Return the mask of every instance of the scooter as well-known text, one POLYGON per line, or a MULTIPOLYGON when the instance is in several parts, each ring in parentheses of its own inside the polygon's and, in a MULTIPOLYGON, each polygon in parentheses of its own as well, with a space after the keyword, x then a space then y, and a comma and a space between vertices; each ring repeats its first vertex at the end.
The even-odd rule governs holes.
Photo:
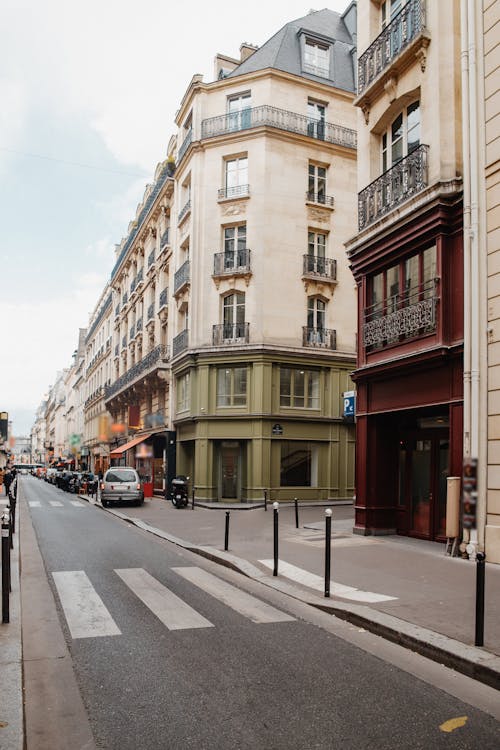
POLYGON ((171 482, 171 490, 170 495, 173 506, 177 508, 187 507, 188 503, 188 487, 189 477, 182 475, 177 475, 171 482))

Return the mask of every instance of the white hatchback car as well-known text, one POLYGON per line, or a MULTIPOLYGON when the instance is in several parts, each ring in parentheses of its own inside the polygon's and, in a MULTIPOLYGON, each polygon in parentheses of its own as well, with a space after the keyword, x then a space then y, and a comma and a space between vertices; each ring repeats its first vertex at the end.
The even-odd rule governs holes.
POLYGON ((126 467, 118 466, 109 468, 106 472, 100 484, 100 498, 103 506, 107 507, 117 502, 130 502, 137 506, 143 505, 144 499, 144 494, 137 471, 132 467, 126 467))

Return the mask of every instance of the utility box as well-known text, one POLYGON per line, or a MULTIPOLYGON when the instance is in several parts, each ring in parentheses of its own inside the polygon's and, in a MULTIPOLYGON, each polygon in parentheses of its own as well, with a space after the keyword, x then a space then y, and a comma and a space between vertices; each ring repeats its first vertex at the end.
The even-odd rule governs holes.
POLYGON ((460 512, 460 501, 461 477, 447 477, 447 492, 446 515, 446 537, 449 539, 458 537, 460 532, 459 526, 460 512))

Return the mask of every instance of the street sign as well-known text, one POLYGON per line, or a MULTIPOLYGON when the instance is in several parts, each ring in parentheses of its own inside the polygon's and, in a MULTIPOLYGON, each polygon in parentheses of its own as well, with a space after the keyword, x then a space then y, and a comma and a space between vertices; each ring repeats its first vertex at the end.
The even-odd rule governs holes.
POLYGON ((347 421, 354 421, 355 411, 355 391, 349 391, 343 393, 343 418, 347 421))

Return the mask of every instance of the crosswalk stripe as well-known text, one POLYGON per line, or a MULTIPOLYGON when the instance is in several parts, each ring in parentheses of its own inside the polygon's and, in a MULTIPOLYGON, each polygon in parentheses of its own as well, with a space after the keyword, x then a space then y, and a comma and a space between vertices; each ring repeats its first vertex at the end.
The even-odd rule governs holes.
POLYGON ((41 502, 39 501, 29 501, 29 506, 32 507, 39 507, 41 506, 41 502))
MULTIPOLYGON (((310 588, 324 592, 324 578, 318 575, 309 572, 282 560, 279 560, 278 569, 278 574, 310 588)), ((353 587, 337 583, 332 581, 330 587, 330 591, 332 595, 351 600, 368 603, 378 603, 398 599, 396 597, 359 590, 353 587)), ((274 565, 274 560, 258 560, 261 564, 268 568, 273 569, 274 565)))
POLYGON ((63 507, 63 503, 59 501, 55 500, 50 500, 49 502, 51 506, 56 507, 63 507))
POLYGON ((248 618, 255 623, 266 623, 294 621, 293 617, 280 611, 232 585, 197 567, 174 567, 173 570, 186 579, 226 605, 248 618))
POLYGON ((142 568, 134 568, 130 569, 116 569, 115 571, 125 583, 133 592, 166 626, 170 630, 176 630, 213 627, 213 624, 197 612, 142 568))
POLYGON ((71 505, 75 507, 80 508, 84 507, 82 503, 76 500, 71 500, 71 505))
POLYGON ((84 571, 59 571, 52 574, 66 618, 69 629, 73 639, 120 635, 121 632, 88 578, 84 571))

